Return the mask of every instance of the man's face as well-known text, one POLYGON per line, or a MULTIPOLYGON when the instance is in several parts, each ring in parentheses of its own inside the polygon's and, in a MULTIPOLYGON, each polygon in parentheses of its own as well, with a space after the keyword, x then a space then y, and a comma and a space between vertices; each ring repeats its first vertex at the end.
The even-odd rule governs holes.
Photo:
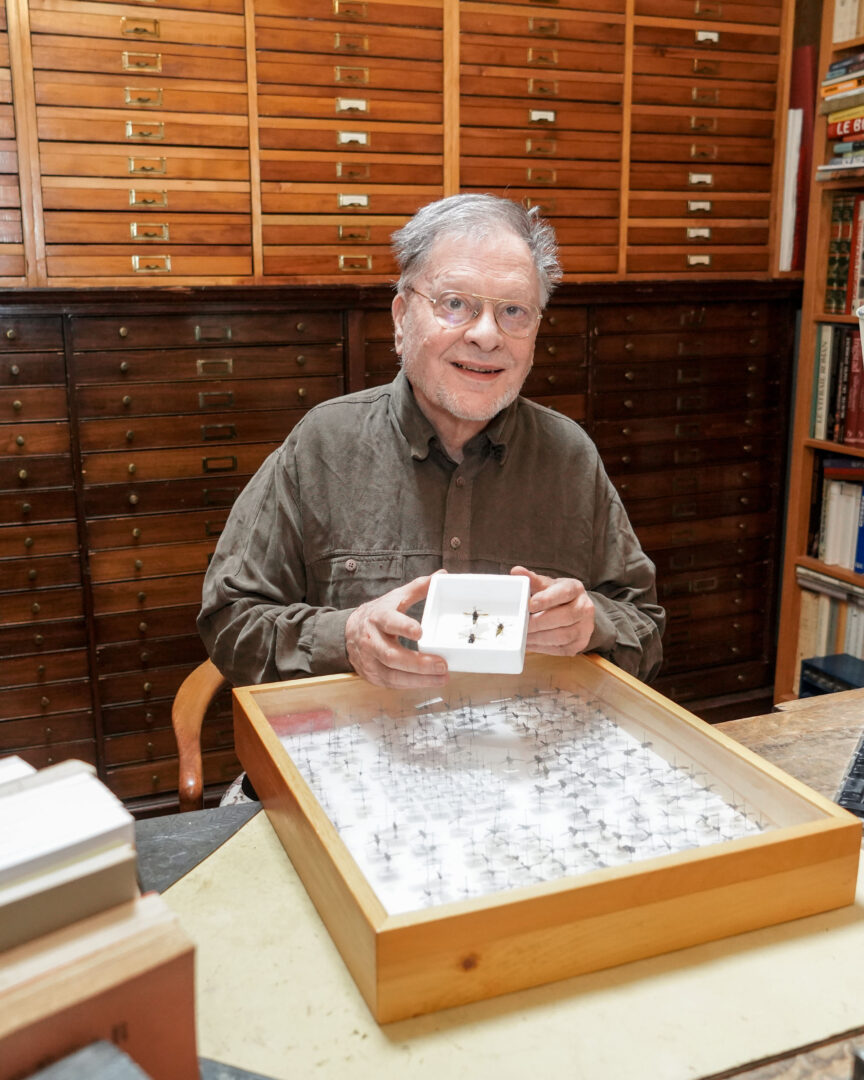
MULTIPOLYGON (((516 398, 532 364, 537 326, 527 338, 518 339, 507 336, 496 324, 492 304, 486 303, 481 314, 466 325, 450 329, 439 324, 433 315, 430 301, 410 291, 404 296, 397 296, 393 303, 396 348, 421 408, 435 427, 452 423, 452 419, 486 423, 516 398)), ((433 298, 448 290, 540 305, 540 288, 534 262, 525 242, 506 230, 496 236, 481 240, 470 237, 444 236, 434 244, 425 266, 415 282, 416 288, 433 298)))

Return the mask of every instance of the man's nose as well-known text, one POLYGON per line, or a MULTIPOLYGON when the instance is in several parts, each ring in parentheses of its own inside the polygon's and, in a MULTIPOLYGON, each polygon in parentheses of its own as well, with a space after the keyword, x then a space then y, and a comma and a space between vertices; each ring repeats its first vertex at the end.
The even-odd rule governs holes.
POLYGON ((480 312, 468 325, 466 337, 475 342, 482 347, 487 349, 494 347, 499 343, 502 336, 502 332, 495 317, 494 306, 490 300, 483 300, 480 312))

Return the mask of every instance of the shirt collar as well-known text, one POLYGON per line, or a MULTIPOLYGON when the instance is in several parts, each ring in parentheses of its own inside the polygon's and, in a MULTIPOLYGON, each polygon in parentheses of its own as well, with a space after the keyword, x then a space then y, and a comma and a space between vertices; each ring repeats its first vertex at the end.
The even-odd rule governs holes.
MULTIPOLYGON (((395 420, 408 444, 412 458, 423 461, 428 457, 431 441, 437 437, 433 426, 417 404, 412 388, 401 368, 392 384, 391 406, 395 420)), ((488 442, 492 455, 499 464, 504 464, 508 444, 513 435, 519 401, 518 396, 515 401, 495 416, 486 428, 467 444, 481 440, 488 442)))

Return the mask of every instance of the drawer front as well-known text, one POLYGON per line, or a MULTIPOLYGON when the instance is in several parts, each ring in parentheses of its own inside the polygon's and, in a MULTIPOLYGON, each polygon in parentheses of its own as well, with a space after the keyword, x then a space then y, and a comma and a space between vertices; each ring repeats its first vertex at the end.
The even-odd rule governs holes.
POLYGON ((0 319, 0 353, 24 352, 48 350, 57 350, 62 354, 63 345, 62 326, 60 318, 45 318, 9 315, 2 315, 0 319))
MULTIPOLYGON (((343 349, 341 344, 313 344, 254 346, 239 343, 236 348, 222 347, 132 349, 114 352, 106 351, 76 353, 74 360, 74 380, 77 387, 87 384, 193 380, 200 383, 214 379, 269 379, 288 376, 341 375, 343 364, 343 349)), ((83 347, 90 347, 87 343, 90 327, 84 330, 83 347)))
POLYGON ((299 409, 261 410, 252 412, 218 413, 205 417, 171 416, 129 418, 120 420, 93 420, 82 423, 80 437, 82 451, 158 448, 168 446, 199 446, 205 451, 214 444, 221 445, 267 439, 278 445, 306 413, 307 409, 306 405, 299 409))
POLYGON ((443 163, 441 158, 418 155, 414 158, 397 158, 393 156, 378 158, 369 155, 328 153, 301 155, 291 152, 270 151, 262 153, 260 163, 262 181, 295 181, 305 183, 358 183, 410 185, 415 184, 443 184, 443 163))
MULTIPOLYGON (((615 417, 623 418, 632 417, 670 416, 693 413, 711 412, 717 408, 717 391, 714 387, 696 388, 671 391, 645 391, 631 395, 626 393, 599 397, 595 402, 595 415, 600 419, 615 417)), ((764 408, 773 404, 776 399, 776 388, 770 385, 755 384, 750 388, 737 383, 723 387, 723 405, 728 409, 764 408)))
POLYGON ((148 615, 151 610, 176 605, 200 604, 203 572, 171 575, 139 581, 117 581, 94 584, 92 592, 95 615, 100 615, 118 612, 135 612, 142 616, 148 615))
POLYGON ((440 125, 414 125, 410 127, 379 122, 365 123, 354 121, 329 119, 315 122, 273 117, 263 119, 259 127, 259 140, 262 150, 303 150, 343 152, 362 151, 368 154, 424 154, 439 155, 443 153, 443 136, 440 125))
MULTIPOLYGON (((204 7, 209 11, 224 13, 243 14, 243 0, 206 0, 206 5, 202 5, 201 0, 146 0, 147 9, 165 8, 178 9, 190 9, 194 11, 199 11, 204 7)), ((128 5, 129 0, 99 0, 103 3, 128 5)))
POLYGON ((637 16, 644 15, 665 18, 675 18, 697 20, 709 20, 713 22, 750 23, 775 27, 781 24, 782 6, 780 0, 753 4, 724 0, 635 0, 635 11, 637 16))
POLYGON ((4 656, 9 657, 21 655, 37 655, 63 650, 78 650, 86 648, 86 630, 83 620, 77 618, 66 620, 54 620, 24 625, 0 625, 0 650, 4 656))
POLYGON ((59 176, 98 176, 127 178, 131 184, 137 179, 194 180, 249 181, 249 157, 245 150, 171 147, 159 150, 93 145, 43 143, 40 148, 41 167, 44 173, 59 176))
POLYGON ((723 358, 691 359, 681 363, 634 364, 626 366, 610 365, 595 372, 594 389, 600 393, 621 393, 622 386, 626 388, 624 392, 660 390, 684 390, 694 387, 722 387, 739 383, 753 385, 770 378, 776 369, 776 361, 768 357, 758 357, 746 362, 723 358))
POLYGON ((754 165, 771 165, 774 157, 774 145, 772 139, 717 137, 700 134, 661 137, 654 133, 641 135, 633 134, 631 141, 631 160, 642 162, 680 162, 699 165, 705 163, 725 165, 745 164, 754 165))
POLYGON ((778 76, 777 62, 751 54, 725 54, 699 55, 692 50, 658 49, 637 46, 634 50, 634 72, 639 76, 670 76, 688 80, 695 77, 729 81, 733 83, 748 81, 752 84, 758 82, 773 86, 778 76))
POLYGON ((627 257, 627 269, 634 273, 656 274, 663 273, 702 273, 706 274, 717 273, 767 273, 770 265, 770 253, 768 248, 692 250, 647 248, 643 249, 629 249, 627 257))
POLYGON ((523 69, 530 77, 533 72, 587 72, 624 73, 624 52, 621 46, 598 41, 582 44, 567 41, 546 43, 535 41, 526 43, 523 39, 494 35, 485 36, 465 34, 460 42, 460 61, 469 69, 479 65, 523 69))
POLYGON ((221 423, 220 414, 233 410, 267 409, 277 405, 285 409, 311 406, 341 393, 343 380, 336 375, 307 378, 256 380, 207 381, 196 383, 178 382, 171 385, 138 383, 134 387, 112 386, 86 386, 79 388, 77 397, 82 417, 143 416, 176 413, 182 415, 192 414, 196 423, 210 423, 210 413, 220 418, 212 422, 221 423))
POLYGON ((402 97, 426 94, 441 95, 443 83, 442 64, 436 61, 384 59, 361 60, 348 57, 343 60, 313 57, 306 58, 276 53, 259 53, 257 65, 258 88, 265 94, 303 92, 308 88, 319 87, 349 95, 358 94, 362 95, 370 91, 402 91, 402 97), (405 87, 411 87, 410 92, 406 93, 405 87))
POLYGON ((88 679, 49 684, 45 686, 31 686, 0 689, 0 715, 24 719, 31 717, 46 717, 51 715, 91 709, 90 683, 88 679))
POLYGON ((342 319, 339 313, 288 310, 280 312, 249 313, 239 312, 161 315, 157 320, 150 316, 108 317, 79 317, 72 321, 72 337, 75 351, 133 349, 149 347, 192 347, 252 344, 322 342, 342 340, 342 319))
POLYGON ((157 110, 149 114, 135 109, 83 109, 42 106, 37 109, 37 129, 40 140, 63 143, 75 142, 124 144, 135 148, 134 153, 138 153, 141 147, 185 146, 249 148, 248 121, 243 117, 225 115, 217 121, 215 117, 185 117, 157 110))
MULTIPOLYGON (((25 592, 4 593, 2 604, 4 621, 12 623, 31 623, 49 620, 83 617, 83 600, 81 590, 76 587, 29 590, 25 592)), ((3 529, 0 533, 1 537, 7 530, 3 529)))
POLYGON ((592 332, 602 340, 608 334, 648 331, 652 334, 667 331, 721 330, 734 332, 741 328, 758 327, 767 332, 774 313, 769 303, 759 302, 748 304, 742 302, 720 303, 702 304, 646 304, 597 306, 593 309, 592 332))
POLYGON ((771 113, 740 116, 717 109, 693 108, 674 108, 662 109, 644 105, 634 107, 631 113, 631 131, 635 134, 642 135, 650 133, 682 136, 695 139, 718 138, 748 138, 772 141, 774 133, 774 119, 771 113))
MULTIPOLYGON (((642 540, 641 526, 651 526, 663 522, 673 522, 710 520, 714 515, 721 517, 736 514, 758 514, 771 511, 776 503, 774 492, 756 488, 734 491, 725 491, 648 499, 625 499, 625 505, 632 524, 642 540)), ((764 597, 764 590, 760 590, 760 595, 764 597)))
MULTIPOLYGON (((760 411, 747 409, 743 411, 698 415, 677 418, 671 425, 668 419, 627 418, 623 421, 600 421, 591 425, 590 435, 601 449, 617 446, 643 445, 649 443, 673 443, 741 437, 742 433, 755 436, 762 435, 782 435, 781 419, 775 410, 760 411)), ((733 407, 731 402, 727 402, 724 394, 724 406, 733 407)))
POLYGON ((157 217, 133 213, 90 213, 46 212, 43 219, 46 243, 53 245, 68 245, 85 243, 95 235, 106 245, 134 243, 134 249, 170 244, 182 247, 193 245, 204 245, 222 246, 242 239, 251 245, 251 220, 245 215, 228 215, 164 214, 157 217))
POLYGON ((351 215, 410 216, 427 203, 443 196, 443 189, 419 185, 407 190, 381 185, 358 185, 346 183, 341 185, 309 185, 286 183, 264 182, 261 186, 262 209, 264 213, 277 214, 292 212, 304 214, 337 213, 351 215))
MULTIPOLYGON (((229 477, 209 474, 199 478, 174 479, 169 475, 162 481, 139 483, 131 473, 127 482, 86 486, 84 493, 84 507, 88 517, 112 516, 128 514, 132 515, 191 509, 211 510, 231 506, 252 475, 233 471, 229 477)), ((259 462, 266 456, 266 451, 262 450, 259 462)), ((130 519, 131 528, 135 519, 130 519)))
MULTIPOLYGON (((747 329, 730 329, 724 333, 709 333, 689 332, 645 334, 635 333, 624 335, 606 334, 596 341, 596 356, 603 364, 627 361, 669 361, 676 357, 681 359, 680 376, 672 375, 686 383, 689 362, 706 358, 727 357, 727 372, 725 381, 737 381, 745 371, 743 364, 730 369, 728 358, 755 357, 773 352, 770 328, 755 326, 747 329)), ((658 375, 663 379, 663 370, 658 368, 658 375)), ((625 379, 619 386, 633 380, 625 379)), ((698 368, 693 373, 698 379, 698 368)), ((602 372, 598 371, 597 377, 602 378, 602 372)), ((722 369, 716 372, 722 376, 722 369)))
MULTIPOLYGON (((98 4, 87 5, 88 11, 72 0, 29 0, 31 33, 36 34, 59 34, 81 39, 93 38, 148 45, 158 42, 173 42, 204 46, 233 46, 241 49, 245 47, 243 17, 210 11, 202 12, 163 11, 156 15, 147 12, 140 15, 113 11, 108 7, 103 8, 98 4)), ((87 46, 84 40, 80 42, 82 50, 87 46)))
MULTIPOLYGON (((80 649, 49 653, 44 652, 10 658, 4 656, 0 661, 0 686, 17 686, 32 685, 47 686, 51 683, 76 679, 86 679, 89 673, 88 656, 86 650, 80 649)), ((0 749, 2 747, 12 721, 0 722, 0 749)), ((43 728, 41 734, 49 737, 53 734, 57 739, 61 738, 61 732, 52 732, 43 728)), ((75 737, 70 734, 64 737, 75 737)))
MULTIPOLYGON (((85 740, 92 735, 92 719, 86 712, 75 712, 53 717, 46 722, 41 716, 18 720, 5 720, 0 723, 0 753, 17 752, 25 748, 49 749, 76 740, 85 740)), ((10 685, 4 681, 2 685, 10 685)))
POLYGON ((82 583, 80 562, 77 555, 68 554, 34 559, 30 558, 10 559, 5 561, 2 568, 3 588, 10 590, 33 590, 73 585, 80 587, 82 583))
POLYGON ((664 600, 679 597, 757 588, 764 583, 772 572, 772 568, 769 563, 762 561, 745 564, 740 563, 729 566, 712 567, 710 569, 668 576, 658 586, 658 599, 664 600))
POLYGON ((336 276, 349 274, 356 275, 367 274, 397 276, 397 266, 389 249, 363 248, 355 251, 341 247, 329 250, 300 247, 269 247, 264 250, 264 271, 267 275, 291 277, 314 275, 336 276))
POLYGON ((0 519, 4 524, 35 523, 75 518, 75 498, 71 489, 54 488, 47 490, 29 490, 25 493, 13 492, 8 493, 0 492, 0 519))
POLYGON ((667 163, 633 162, 630 169, 630 186, 636 190, 683 190, 697 193, 714 191, 743 192, 770 191, 771 166, 726 165, 710 162, 689 164, 667 163))
POLYGON ((194 80, 170 80, 157 75, 149 78, 84 72, 37 72, 35 76, 35 99, 38 106, 55 106, 106 109, 158 110, 184 113, 246 116, 248 111, 248 92, 244 84, 226 82, 209 85, 209 89, 194 80))
MULTIPOLYGON (((621 156, 621 135, 611 132, 597 132, 585 133, 562 131, 535 134, 505 129, 485 129, 477 127, 460 129, 460 143, 462 154, 466 157, 501 157, 522 158, 532 162, 552 160, 576 160, 618 162, 621 156)), ((497 163, 491 167, 497 169, 497 163)))
POLYGON ((16 353, 4 352, 0 354, 0 388, 53 384, 64 385, 65 381, 64 355, 56 353, 16 353))
MULTIPOLYGON (((143 643, 155 640, 168 635, 180 635, 186 633, 190 626, 194 626, 200 604, 200 596, 196 603, 150 610, 144 615, 136 611, 100 615, 95 621, 95 635, 97 643, 101 645, 112 642, 128 642, 133 641, 143 643)), ((148 723, 142 723, 140 727, 146 727, 148 723)), ((127 727, 122 730, 133 730, 127 727)))
POLYGON ((177 542, 209 540, 220 535, 227 520, 229 509, 225 508, 166 514, 138 514, 121 517, 91 519, 87 524, 88 545, 91 550, 109 549, 130 546, 135 547, 177 542))
MULTIPOLYGON (((698 56, 724 56, 730 53, 768 54, 775 57, 780 51, 779 31, 746 31, 712 28, 705 25, 681 26, 660 25, 656 24, 641 25, 637 23, 634 28, 634 42, 637 53, 648 51, 641 47, 651 46, 667 57, 683 51, 698 56)), ((757 63, 766 58, 754 55, 752 59, 757 63)))
POLYGON ((583 367, 571 367, 563 365, 543 365, 535 363, 527 377, 522 391, 526 396, 541 398, 547 394, 582 394, 588 391, 587 369, 583 367))
POLYGON ((130 581, 146 583, 146 579, 160 578, 176 574, 183 575, 197 571, 203 574, 214 551, 216 538, 194 543, 159 545, 91 552, 90 565, 92 579, 95 584, 130 581))
MULTIPOLYGON (((617 191, 606 189, 571 191, 564 189, 551 193, 538 192, 536 188, 501 188, 500 193, 531 208, 537 207, 541 215, 551 220, 553 224, 557 224, 557 219, 571 217, 586 218, 617 218, 620 203, 617 191)), ((487 192, 496 190, 488 186, 474 189, 480 192, 487 192)))
POLYGON ((463 126, 482 128, 493 124, 495 129, 519 129, 524 137, 538 138, 565 132, 606 132, 620 137, 622 121, 620 106, 587 102, 577 103, 565 100, 544 102, 526 97, 519 100, 482 96, 463 96, 460 102, 460 115, 463 126))
POLYGON ((744 218, 768 221, 770 214, 770 194, 739 194, 706 190, 698 192, 676 194, 663 192, 631 192, 629 203, 630 216, 634 219, 657 218, 676 218, 692 222, 697 226, 700 222, 718 219, 731 219, 744 218))
POLYGON ((624 500, 631 506, 633 500, 646 499, 652 500, 670 495, 695 494, 730 491, 735 492, 746 489, 776 487, 777 478, 773 463, 751 464, 709 465, 686 469, 677 469, 656 473, 629 473, 625 476, 616 478, 615 485, 624 500))
POLYGON ((554 42, 563 41, 596 42, 606 45, 617 44, 623 49, 625 30, 623 17, 598 20, 557 12, 551 13, 521 14, 508 10, 494 10, 486 5, 463 3, 460 7, 460 27, 463 37, 469 40, 475 35, 499 35, 529 44, 537 42, 545 45, 554 42))
POLYGON ((250 213, 249 183, 194 181, 159 181, 145 180, 130 182, 124 179, 54 178, 43 178, 42 197, 45 210, 130 211, 136 215, 151 214, 159 221, 167 211, 206 211, 212 214, 250 213))
POLYGON ((776 477, 779 463, 772 461, 777 453, 776 440, 769 436, 744 437, 679 443, 673 441, 634 446, 629 444, 618 447, 603 448, 602 455, 604 465, 612 478, 636 472, 700 464, 708 465, 736 461, 762 461, 766 459, 773 464, 776 477))
POLYGON ((339 25, 360 26, 380 24, 437 28, 442 26, 443 14, 441 0, 427 0, 420 6, 377 0, 256 0, 255 11, 258 16, 316 20, 335 20, 339 25))
MULTIPOLYGON (((620 166, 616 163, 545 161, 541 163, 497 158, 494 163, 494 178, 496 186, 505 185, 519 187, 549 188, 606 189, 617 191, 620 185, 620 166)), ((467 187, 482 186, 484 174, 488 185, 490 170, 487 159, 463 158, 460 164, 461 183, 467 187)))
POLYGON ((0 528, 0 558, 19 558, 25 556, 39 556, 78 552, 77 528, 74 521, 45 524, 17 526, 7 525, 0 528))
POLYGON ((652 550, 703 544, 713 541, 720 543, 731 540, 737 541, 774 535, 776 531, 775 516, 770 513, 741 513, 695 521, 677 521, 654 525, 643 525, 639 530, 640 543, 649 555, 652 550))
POLYGON ((239 48, 222 48, 197 45, 177 45, 155 38, 143 38, 140 43, 134 40, 119 41, 95 37, 82 41, 73 37, 40 33, 32 39, 33 68, 45 71, 80 71, 174 78, 244 82, 246 77, 245 49, 239 48))
POLYGON ((293 88, 259 86, 257 100, 259 115, 264 118, 293 116, 302 119, 319 118, 329 120, 336 118, 377 122, 442 124, 443 110, 440 91, 434 94, 408 96, 395 90, 378 89, 365 85, 341 84, 335 92, 328 87, 304 84, 293 88))
POLYGON ((630 224, 627 231, 628 243, 631 247, 644 246, 655 246, 665 244, 676 246, 692 245, 692 253, 697 253, 696 245, 744 246, 753 245, 766 248, 769 240, 769 231, 767 223, 760 226, 749 224, 725 226, 721 225, 684 223, 677 225, 630 224))
MULTIPOLYGON (((145 764, 109 768, 106 777, 106 784, 120 799, 176 792, 178 784, 178 766, 176 758, 167 758, 145 764)), ((242 769, 233 750, 206 751, 202 756, 203 776, 204 784, 219 784, 226 785, 238 776, 242 769)))
POLYGON ((699 106, 722 109, 747 109, 772 111, 776 103, 776 93, 773 83, 737 82, 695 75, 690 78, 636 73, 633 79, 633 103, 639 105, 671 105, 688 107, 699 106))
MULTIPOLYGON (((14 422, 0 425, 0 455, 13 455, 18 459, 13 467, 20 479, 27 479, 20 476, 20 470, 27 470, 29 455, 45 455, 68 454, 70 449, 69 424, 65 421, 34 423, 14 422)), ((2 467, 7 468, 8 462, 2 467)))
POLYGON ((353 28, 336 21, 314 21, 300 18, 292 19, 270 17, 256 12, 256 45, 258 52, 258 76, 260 81, 289 81, 278 77, 269 78, 261 73, 269 64, 277 65, 286 57, 303 60, 293 54, 318 54, 313 61, 323 66, 369 60, 372 65, 379 58, 442 62, 443 55, 441 31, 416 27, 407 28, 382 25, 353 28))
POLYGON ((206 659, 206 652, 199 636, 195 631, 193 622, 186 628, 192 631, 186 635, 143 641, 137 639, 98 646, 97 651, 97 663, 100 669, 110 677, 111 673, 132 672, 146 677, 151 669, 180 664, 196 665, 206 659))
POLYGON ((139 247, 127 249, 97 245, 77 246, 49 245, 45 251, 48 277, 138 278, 142 279, 196 277, 240 277, 252 275, 252 249, 217 247, 180 248, 173 246, 168 254, 154 251, 142 252, 139 247))
POLYGON ((30 386, 0 387, 0 423, 23 422, 64 418, 68 413, 65 388, 53 386, 34 387, 30 386))
MULTIPOLYGON (((175 757, 177 752, 177 740, 170 725, 163 729, 105 739, 105 760, 108 767, 175 757)), ((202 728, 201 745, 204 751, 233 746, 233 725, 230 719, 215 724, 208 721, 202 728)))
MULTIPOLYGON (((658 573, 658 580, 685 580, 696 582, 703 580, 706 572, 718 567, 737 567, 743 563, 764 564, 771 556, 772 542, 767 537, 735 541, 697 545, 686 548, 672 548, 668 550, 653 550, 651 556, 658 573)), ((702 591, 696 588, 687 591, 702 591)))
POLYGON ((206 477, 215 480, 253 474, 273 447, 271 442, 239 445, 228 448, 187 448, 99 453, 86 453, 83 457, 85 485, 156 481, 206 477))
POLYGON ((314 216, 282 214, 278 215, 265 215, 262 220, 262 237, 264 245, 272 247, 306 245, 329 247, 336 245, 343 250, 355 246, 370 246, 379 252, 388 247, 396 223, 380 224, 342 217, 324 222, 314 216))
POLYGON ((603 73, 581 75, 578 71, 566 75, 555 73, 532 73, 525 75, 515 71, 495 74, 478 65, 469 66, 463 64, 461 68, 460 83, 462 95, 491 95, 509 98, 526 97, 530 100, 550 102, 565 101, 581 101, 619 105, 623 98, 623 76, 603 73))

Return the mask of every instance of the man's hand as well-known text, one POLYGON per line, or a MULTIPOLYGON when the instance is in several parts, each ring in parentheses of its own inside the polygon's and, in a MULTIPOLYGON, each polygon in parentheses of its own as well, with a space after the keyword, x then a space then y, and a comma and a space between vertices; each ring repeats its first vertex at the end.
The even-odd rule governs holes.
POLYGON ((421 637, 421 624, 404 613, 413 605, 426 597, 431 577, 424 576, 359 606, 348 618, 345 632, 348 657, 354 671, 375 685, 391 688, 437 687, 445 684, 448 676, 446 662, 440 657, 411 650, 400 643, 399 637, 414 641, 421 637))
POLYGON ((527 642, 527 651, 547 654, 572 656, 584 651, 595 628, 594 605, 581 582, 570 578, 551 578, 537 574, 521 566, 512 567, 511 574, 528 577, 530 584, 529 616, 527 642))

